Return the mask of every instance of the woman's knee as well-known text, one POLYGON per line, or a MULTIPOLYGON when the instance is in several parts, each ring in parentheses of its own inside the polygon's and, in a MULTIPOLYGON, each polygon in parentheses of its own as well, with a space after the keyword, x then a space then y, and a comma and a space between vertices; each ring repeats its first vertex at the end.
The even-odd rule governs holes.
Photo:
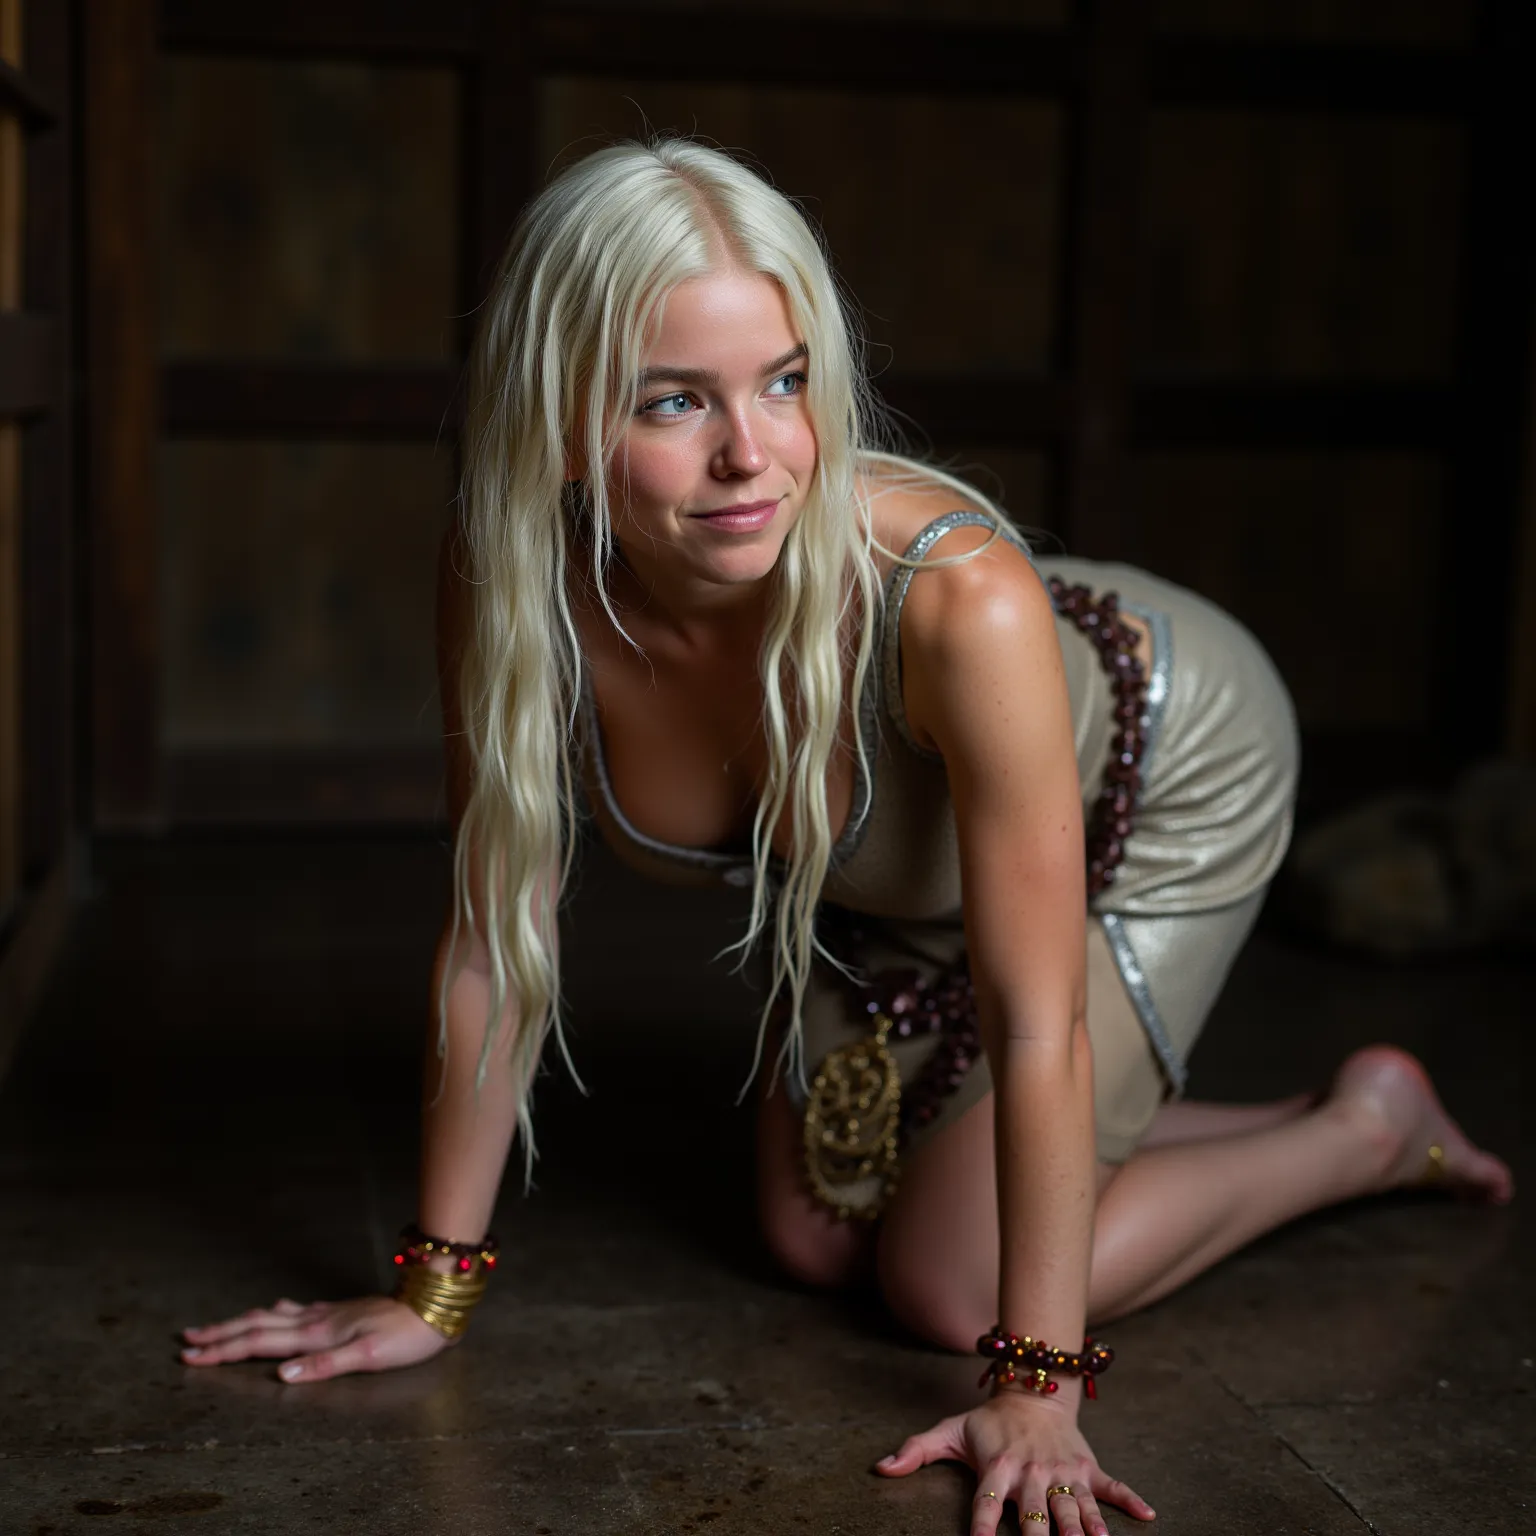
POLYGON ((818 1288, 838 1288, 856 1279, 867 1260, 868 1234, 849 1222, 840 1222, 812 1205, 808 1196, 780 1193, 760 1201, 759 1220, 765 1243, 780 1269, 796 1281, 818 1288))

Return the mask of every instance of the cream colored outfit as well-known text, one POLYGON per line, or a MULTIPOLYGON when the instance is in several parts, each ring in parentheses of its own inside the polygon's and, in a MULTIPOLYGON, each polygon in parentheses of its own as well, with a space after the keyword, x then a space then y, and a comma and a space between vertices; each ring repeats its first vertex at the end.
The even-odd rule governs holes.
MULTIPOLYGON (((1040 575, 1119 594, 1121 608, 1148 625, 1152 645, 1141 790, 1115 882, 1090 904, 1087 963, 1088 1027, 1094 1050, 1096 1131, 1099 1157, 1115 1163, 1128 1157, 1165 1096, 1183 1091, 1187 1058, 1288 846, 1298 763, 1296 722, 1286 690, 1260 644, 1239 623, 1194 593, 1131 566, 1030 555, 1040 575)), ((859 916, 865 939, 853 961, 866 973, 903 965, 929 971, 953 961, 963 948, 957 832, 943 760, 914 742, 905 720, 901 693, 899 630, 903 601, 916 572, 898 565, 888 580, 879 656, 859 704, 866 742, 873 743, 869 780, 855 785, 854 804, 823 889, 823 901, 859 916)), ((750 885, 751 862, 742 854, 677 847, 646 837, 630 824, 612 794, 590 693, 582 701, 584 777, 592 813, 606 841, 640 872, 672 882, 750 885)), ((1058 616, 1085 813, 1101 787, 1112 729, 1112 692, 1093 646, 1070 621, 1058 616)), ((842 984, 829 968, 814 979, 804 1013, 807 1064, 868 1032, 867 1020, 849 1017, 842 984)), ((936 1120, 912 1139, 930 1137, 990 1090, 985 1059, 973 1065, 936 1120)), ((952 528, 992 524, 976 512, 953 512, 924 527, 905 554, 919 560, 952 528)), ((906 1082, 935 1041, 930 1037, 890 1043, 906 1082)))

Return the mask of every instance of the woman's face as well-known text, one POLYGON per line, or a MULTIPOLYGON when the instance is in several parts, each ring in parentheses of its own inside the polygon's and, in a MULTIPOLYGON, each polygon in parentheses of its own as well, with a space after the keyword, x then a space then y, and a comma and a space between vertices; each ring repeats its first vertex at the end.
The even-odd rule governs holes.
POLYGON ((643 355, 637 410, 629 422, 612 468, 609 489, 616 536, 630 564, 662 589, 698 589, 698 584, 733 585, 758 581, 771 571, 815 476, 817 445, 806 401, 806 353, 779 285, 762 274, 727 269, 682 282, 668 295, 662 318, 643 355))

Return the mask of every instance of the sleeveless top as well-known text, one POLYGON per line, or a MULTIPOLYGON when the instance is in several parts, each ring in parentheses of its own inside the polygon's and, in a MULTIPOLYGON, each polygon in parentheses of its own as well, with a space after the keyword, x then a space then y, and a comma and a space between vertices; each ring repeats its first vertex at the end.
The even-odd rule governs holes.
MULTIPOLYGON (((897 564, 886 581, 883 616, 858 708, 869 767, 868 775, 857 773, 847 824, 835 843, 822 899, 873 916, 911 921, 958 922, 961 909, 958 840, 943 758, 916 743, 905 717, 901 694, 900 619, 914 569, 897 564)), ((753 868, 748 853, 674 845, 651 838, 631 824, 618 803, 608 775, 595 703, 585 671, 579 715, 582 776, 588 807, 602 835, 622 860, 644 875, 671 883, 750 886, 753 868)), ((1098 793, 1113 726, 1110 689, 1093 648, 1068 620, 1058 617, 1085 811, 1098 793)), ((1121 607, 1152 624, 1154 663, 1148 689, 1148 755, 1152 752, 1167 687, 1168 641, 1159 644, 1157 614, 1123 601, 1121 607)), ((957 526, 993 526, 991 518, 964 511, 945 515, 923 528, 904 552, 907 560, 921 560, 938 540, 957 526)), ((1002 534, 1035 563, 1026 543, 1006 525, 1002 534)))

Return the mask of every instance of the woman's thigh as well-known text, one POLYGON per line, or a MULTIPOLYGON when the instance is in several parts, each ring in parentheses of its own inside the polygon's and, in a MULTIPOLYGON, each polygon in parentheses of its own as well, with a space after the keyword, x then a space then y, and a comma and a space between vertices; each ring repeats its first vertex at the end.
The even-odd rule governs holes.
POLYGON ((757 1128, 757 1194, 760 1227, 772 1255, 787 1273, 807 1284, 832 1288, 850 1284, 868 1274, 874 1250, 874 1223, 840 1219, 812 1196, 804 1171, 803 1116, 793 1106, 783 1083, 773 1081, 775 1074, 764 1071, 765 1086, 759 1097, 757 1128))

